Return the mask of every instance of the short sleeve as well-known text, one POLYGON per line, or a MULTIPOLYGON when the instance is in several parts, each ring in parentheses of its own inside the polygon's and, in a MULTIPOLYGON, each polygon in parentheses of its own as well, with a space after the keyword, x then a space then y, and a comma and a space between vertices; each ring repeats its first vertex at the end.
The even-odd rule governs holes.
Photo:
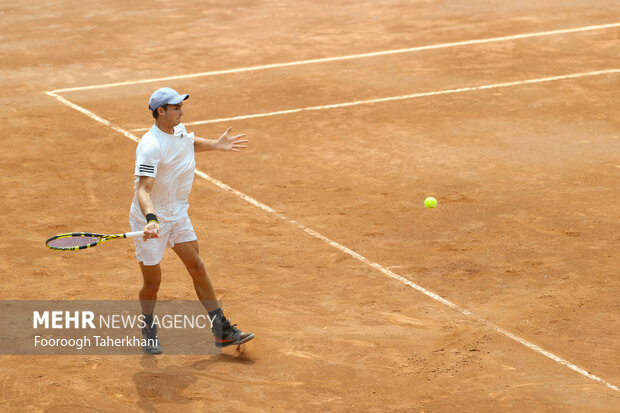
POLYGON ((138 145, 136 150, 135 173, 136 176, 143 176, 156 177, 158 165, 161 159, 161 151, 159 147, 153 143, 143 139, 138 145))

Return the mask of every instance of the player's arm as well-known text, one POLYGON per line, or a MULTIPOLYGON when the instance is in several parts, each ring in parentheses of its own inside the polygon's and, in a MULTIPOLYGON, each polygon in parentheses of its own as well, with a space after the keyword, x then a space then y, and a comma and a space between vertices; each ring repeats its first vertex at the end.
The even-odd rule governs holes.
MULTIPOLYGON (((154 208, 151 195, 152 188, 155 181, 155 177, 141 176, 138 183, 137 193, 138 201, 142 212, 146 217, 148 213, 154 215, 154 208)), ((157 238, 159 230, 159 222, 151 220, 144 228, 144 239, 153 238, 157 238)))
POLYGON ((232 136, 228 135, 232 128, 228 128, 217 140, 213 139, 208 139, 197 137, 194 138, 194 152, 219 150, 226 151, 233 151, 238 152, 242 149, 246 148, 248 140, 243 138, 247 135, 241 134, 232 136))

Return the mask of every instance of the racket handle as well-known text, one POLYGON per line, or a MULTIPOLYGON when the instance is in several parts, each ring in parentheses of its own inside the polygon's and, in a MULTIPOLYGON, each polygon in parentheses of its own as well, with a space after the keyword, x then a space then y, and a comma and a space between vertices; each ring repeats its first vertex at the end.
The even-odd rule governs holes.
POLYGON ((129 232, 124 234, 125 238, 131 238, 140 237, 144 236, 144 231, 138 231, 134 232, 129 232))

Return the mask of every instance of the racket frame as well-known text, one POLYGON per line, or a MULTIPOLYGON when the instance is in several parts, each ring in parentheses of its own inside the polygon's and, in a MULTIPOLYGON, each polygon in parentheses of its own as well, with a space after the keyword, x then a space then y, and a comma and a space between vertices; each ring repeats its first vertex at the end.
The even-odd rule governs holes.
POLYGON ((49 238, 46 242, 47 247, 54 250, 67 251, 75 251, 94 247, 102 243, 111 239, 140 237, 144 235, 144 231, 137 231, 135 232, 129 232, 121 234, 102 234, 86 232, 76 232, 59 234, 49 238), (54 247, 49 244, 52 241, 63 238, 72 238, 75 237, 92 237, 99 238, 99 240, 90 244, 72 247, 54 247))

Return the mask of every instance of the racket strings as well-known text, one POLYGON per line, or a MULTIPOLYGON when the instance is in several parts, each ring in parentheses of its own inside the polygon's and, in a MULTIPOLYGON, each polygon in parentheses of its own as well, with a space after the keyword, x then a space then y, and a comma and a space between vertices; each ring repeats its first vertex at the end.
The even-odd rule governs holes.
POLYGON ((48 243, 50 247, 55 248, 69 248, 85 246, 96 243, 101 239, 93 236, 72 236, 74 237, 58 238, 53 240, 48 243))

